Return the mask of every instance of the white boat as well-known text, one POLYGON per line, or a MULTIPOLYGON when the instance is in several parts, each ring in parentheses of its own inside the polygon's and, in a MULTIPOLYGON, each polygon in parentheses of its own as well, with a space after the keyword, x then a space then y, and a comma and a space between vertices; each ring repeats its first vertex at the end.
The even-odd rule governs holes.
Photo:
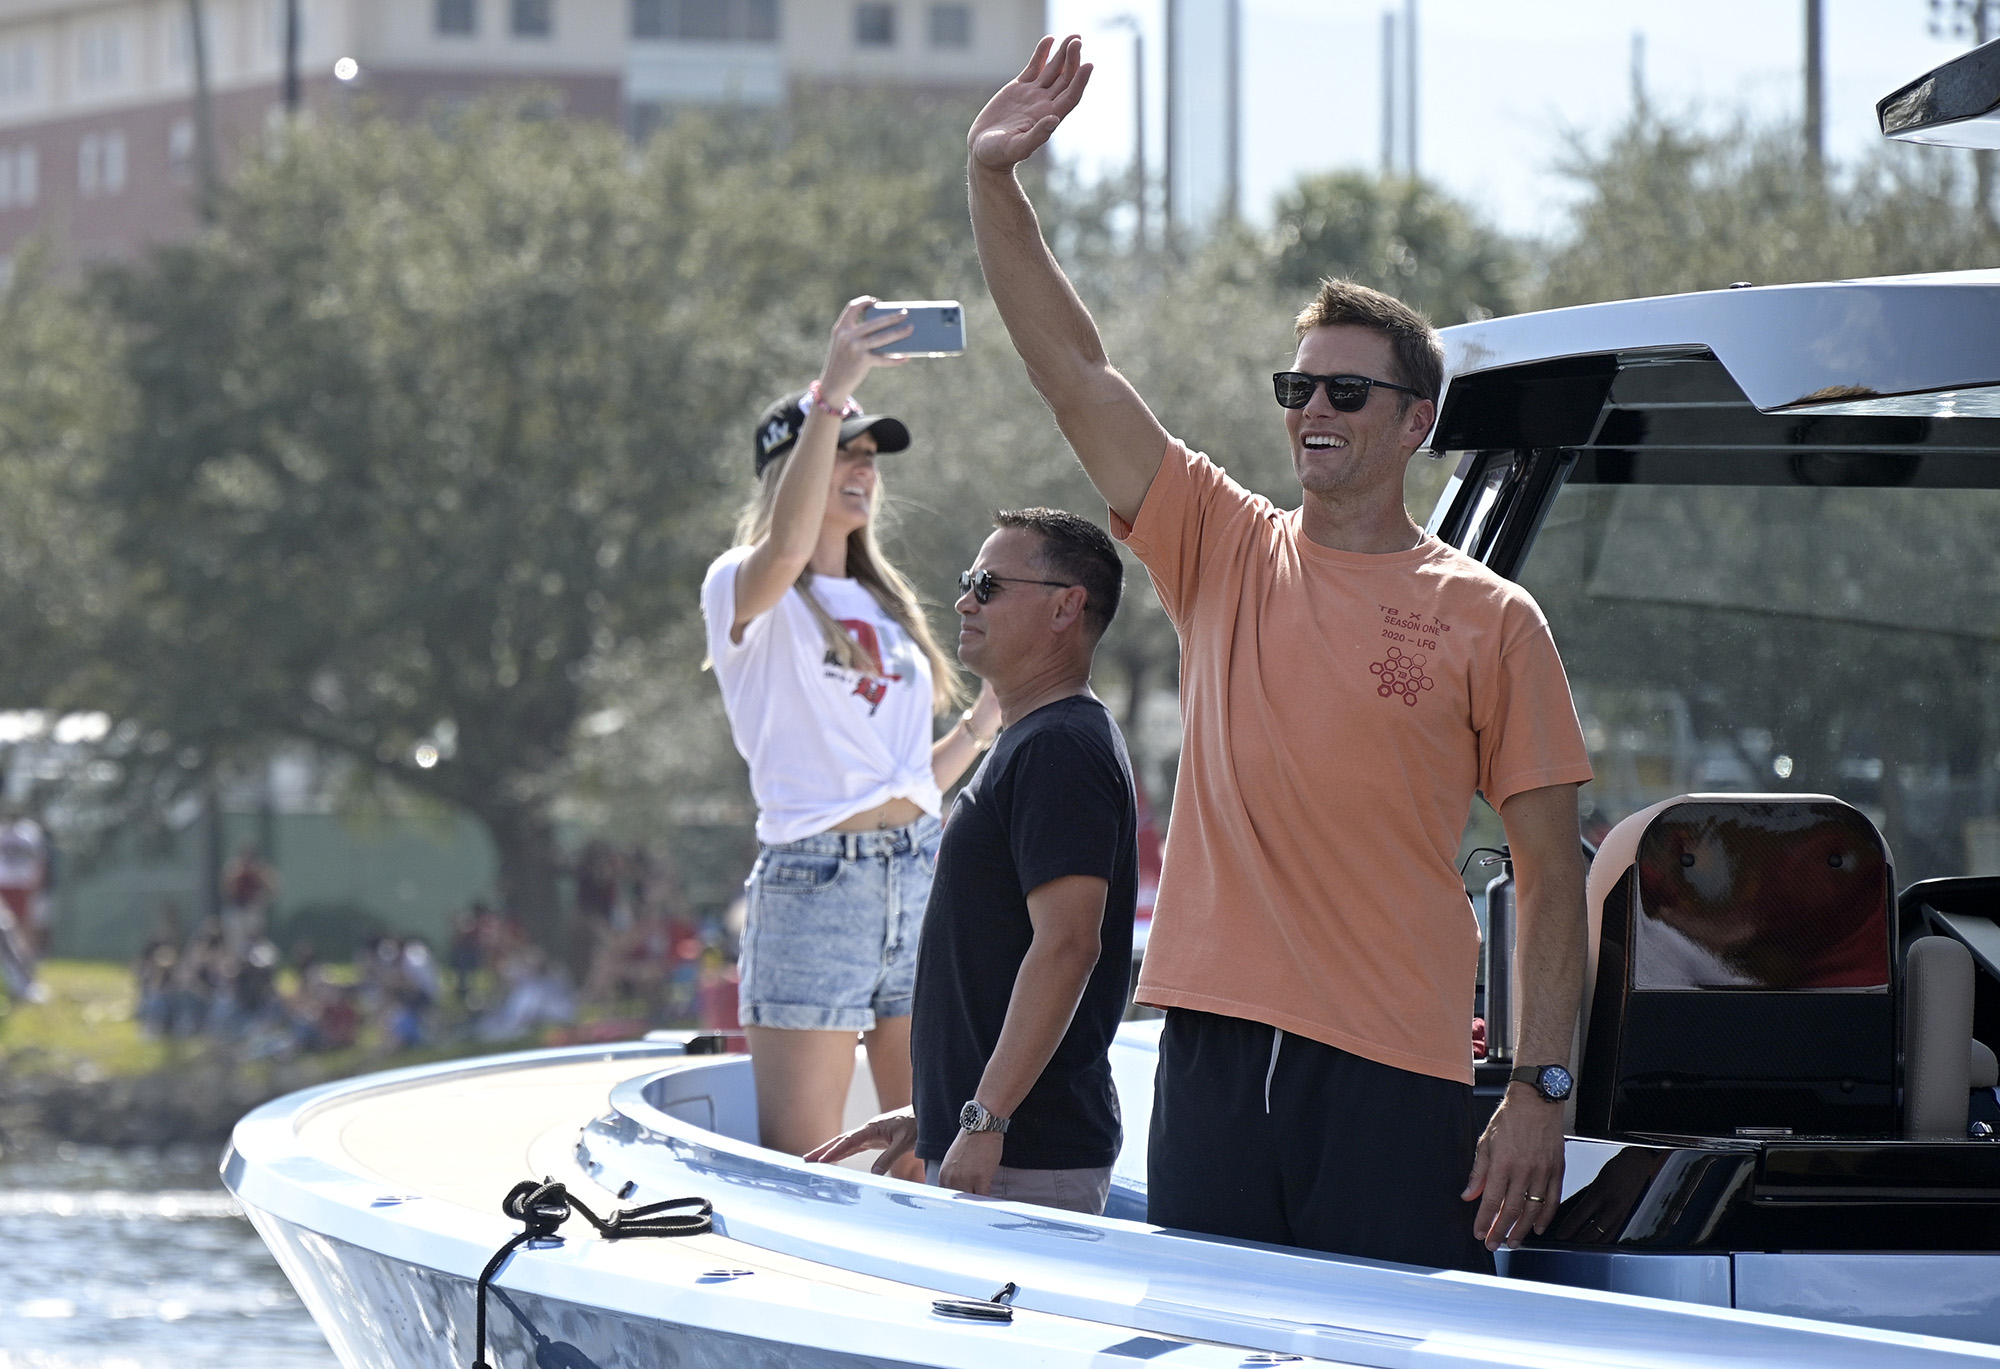
MULTIPOLYGON (((1425 1270, 1160 1233, 1135 1218, 1143 1205, 1143 1161, 1121 1160, 1111 1216, 1095 1218, 942 1192, 842 1167, 814 1166, 758 1148, 747 1057, 686 1054, 682 1040, 614 1047, 574 1048, 413 1069, 325 1086, 260 1108, 238 1125, 223 1174, 348 1368, 472 1365, 476 1278, 494 1252, 522 1228, 499 1212, 500 1198, 520 1179, 554 1178, 598 1212, 698 1193, 714 1203, 714 1233, 679 1239, 603 1240, 574 1218, 560 1240, 518 1249, 493 1283, 489 1362, 495 1366, 742 1365, 1113 1366, 1133 1359, 1212 1369, 1289 1361, 1373 1366, 1794 1364, 1883 1367, 2000 1362, 2000 1346, 1514 1279, 1425 1270), (1017 1287, 1006 1322, 939 1314, 939 1300, 986 1301, 1009 1283, 1017 1287)), ((1155 1023, 1125 1028, 1113 1058, 1130 1125, 1142 1138, 1155 1023)))
MULTIPOLYGON (((1535 591, 1555 623, 1580 693, 1679 719, 1674 766, 1734 792, 1678 795, 1645 778, 1646 718, 1625 721, 1625 818, 1605 836, 1591 872, 1592 966, 1563 1198, 1550 1234, 1502 1257, 1497 1277, 1414 1268, 1163 1231, 1145 1224, 1145 1146, 1157 1023, 1127 1023, 1112 1056, 1128 1137, 1101 1219, 951 1193, 760 1150, 748 1059, 686 1036, 439 1065, 329 1085, 261 1107, 238 1125, 223 1173, 349 1369, 441 1369, 475 1362, 479 1277, 523 1225, 500 1211, 509 1190, 549 1179, 597 1214, 695 1196, 712 1206, 712 1230, 676 1238, 606 1239, 580 1217, 500 1260, 490 1286, 490 1364, 497 1366, 1115 1366, 1137 1360, 1211 1369, 1292 1361, 1373 1366, 1807 1364, 1817 1368, 2000 1363, 2000 1152, 1990 1043, 2000 1043, 2000 877, 1955 871, 2000 860, 2000 579, 2000 431, 2000 271, 1707 292, 1498 319, 1445 330, 1449 378, 1432 447, 1458 462, 1430 530, 1535 591), (1728 743, 1703 743, 1686 716, 1694 706, 1736 709, 1728 743), (1806 789, 1817 767, 1849 787, 1854 803, 1806 789), (1905 852, 1899 884, 1885 824, 1905 852), (1813 712, 1830 689, 1846 713, 1813 712)), ((1974 100, 1950 80, 1885 100, 1884 130, 1911 138, 1994 125, 2000 44, 1971 61, 1993 88, 1974 100)), ((1482 1096, 1503 1088, 1512 1039, 1510 885, 1489 890, 1482 1096)))

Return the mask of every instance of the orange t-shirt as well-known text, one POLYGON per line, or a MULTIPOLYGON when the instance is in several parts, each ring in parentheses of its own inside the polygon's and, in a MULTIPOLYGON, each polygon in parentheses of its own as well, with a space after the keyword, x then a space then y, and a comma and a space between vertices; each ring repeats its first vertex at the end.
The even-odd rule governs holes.
POLYGON ((1144 562, 1182 641, 1183 748, 1154 919, 1137 993, 1138 1001, 1254 1020, 1405 1070, 1470 1083, 1469 1035, 1480 938, 1454 860, 1476 790, 1495 806, 1529 789, 1593 777, 1568 687, 1547 623, 1529 593, 1433 537, 1407 552, 1377 555, 1328 550, 1302 536, 1298 511, 1281 511, 1178 442, 1171 442, 1134 525, 1112 514, 1112 529, 1144 562))

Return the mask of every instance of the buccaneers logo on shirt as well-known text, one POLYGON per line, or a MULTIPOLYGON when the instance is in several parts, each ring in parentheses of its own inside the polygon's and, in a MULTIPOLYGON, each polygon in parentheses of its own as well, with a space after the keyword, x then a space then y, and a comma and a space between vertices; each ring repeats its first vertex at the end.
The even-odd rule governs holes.
MULTIPOLYGON (((888 672, 884 666, 878 635, 874 626, 865 620, 843 618, 840 623, 853 639, 865 657, 868 669, 858 672, 853 694, 868 702, 872 717, 887 694, 889 685, 902 679, 901 675, 888 672)), ((829 664, 836 664, 830 655, 829 664)))

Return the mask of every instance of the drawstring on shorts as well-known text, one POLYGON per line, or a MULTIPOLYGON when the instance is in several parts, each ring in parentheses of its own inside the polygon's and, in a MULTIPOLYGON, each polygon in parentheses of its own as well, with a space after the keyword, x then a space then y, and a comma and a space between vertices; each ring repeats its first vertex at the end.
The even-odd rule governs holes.
POLYGON ((1271 1085, 1279 1059, 1281 1045, 1284 1035, 1282 1029, 1273 1028, 1273 1037, 1270 1058, 1264 1085, 1264 1110, 1267 1115, 1271 1115, 1271 1085))

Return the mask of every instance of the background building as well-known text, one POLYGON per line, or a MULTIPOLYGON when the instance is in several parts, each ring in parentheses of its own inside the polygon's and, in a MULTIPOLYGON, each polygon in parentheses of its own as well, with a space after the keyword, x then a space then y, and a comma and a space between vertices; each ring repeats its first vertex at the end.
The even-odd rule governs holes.
MULTIPOLYGON (((691 104, 779 105, 801 86, 882 85, 945 95, 981 95, 1013 75, 1044 27, 1044 0, 294 0, 300 15, 299 69, 305 106, 325 110, 366 98, 403 117, 525 83, 549 88, 571 115, 613 122, 641 137, 677 106, 691 104)), ((197 172, 196 57, 188 0, 0 0, 0 264, 36 231, 53 231, 72 261, 120 255, 192 230, 197 172)), ((206 50, 218 150, 224 164, 282 112, 288 0, 204 0, 206 50)))

